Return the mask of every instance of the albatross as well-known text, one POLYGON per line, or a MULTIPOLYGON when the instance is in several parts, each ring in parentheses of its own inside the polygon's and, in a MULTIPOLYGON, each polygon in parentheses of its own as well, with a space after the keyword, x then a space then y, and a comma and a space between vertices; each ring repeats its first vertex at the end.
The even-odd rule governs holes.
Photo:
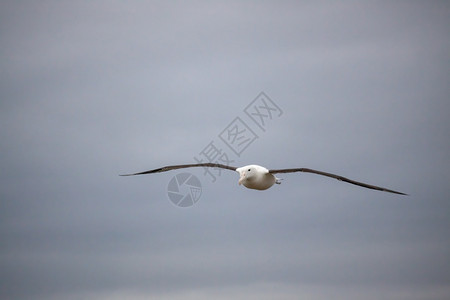
POLYGON ((250 189, 261 190, 265 190, 271 187, 275 184, 281 184, 281 179, 276 177, 274 174, 283 173, 303 172, 316 174, 333 178, 345 182, 366 188, 381 191, 402 195, 407 195, 407 194, 385 188, 352 180, 342 176, 307 168, 274 169, 270 169, 257 165, 248 165, 241 167, 235 167, 222 164, 212 163, 199 163, 195 164, 173 165, 136 173, 127 174, 123 174, 119 176, 129 176, 159 173, 179 169, 196 167, 220 168, 238 172, 240 176, 238 183, 250 189))

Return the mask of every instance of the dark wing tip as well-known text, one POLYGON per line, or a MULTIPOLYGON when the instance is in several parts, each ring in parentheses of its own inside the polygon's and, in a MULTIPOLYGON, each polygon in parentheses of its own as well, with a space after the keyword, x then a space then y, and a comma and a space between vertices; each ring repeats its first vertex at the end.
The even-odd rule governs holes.
POLYGON ((160 168, 156 169, 142 172, 127 174, 121 174, 118 176, 130 176, 141 175, 154 173, 166 171, 164 168, 160 168))
POLYGON ((385 189, 384 191, 397 194, 407 196, 411 196, 408 194, 396 191, 390 190, 385 189))

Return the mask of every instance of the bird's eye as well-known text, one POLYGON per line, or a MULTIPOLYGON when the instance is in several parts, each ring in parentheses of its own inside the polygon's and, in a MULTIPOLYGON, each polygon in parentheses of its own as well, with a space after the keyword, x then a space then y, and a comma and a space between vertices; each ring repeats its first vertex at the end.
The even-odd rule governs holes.
POLYGON ((251 171, 251 169, 248 169, 248 171, 251 171))

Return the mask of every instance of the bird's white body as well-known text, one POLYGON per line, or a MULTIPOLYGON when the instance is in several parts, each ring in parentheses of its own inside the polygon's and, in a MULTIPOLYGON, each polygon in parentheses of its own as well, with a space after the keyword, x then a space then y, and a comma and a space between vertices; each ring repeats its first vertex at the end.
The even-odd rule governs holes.
POLYGON ((248 165, 243 167, 237 168, 236 171, 240 173, 239 185, 241 184, 250 189, 265 190, 269 188, 276 183, 280 183, 278 178, 276 178, 273 174, 269 173, 269 170, 261 166, 255 165, 248 165))

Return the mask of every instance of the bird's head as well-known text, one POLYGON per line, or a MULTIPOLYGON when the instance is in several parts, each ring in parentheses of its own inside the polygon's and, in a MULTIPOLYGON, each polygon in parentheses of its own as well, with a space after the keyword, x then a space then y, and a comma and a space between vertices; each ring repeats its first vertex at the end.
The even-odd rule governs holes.
POLYGON ((238 183, 240 185, 244 183, 250 176, 251 178, 251 170, 252 170, 250 166, 245 166, 243 167, 237 168, 237 170, 239 173, 240 177, 238 183))
POLYGON ((262 167, 255 165, 246 165, 248 166, 241 167, 236 169, 237 172, 239 172, 240 178, 238 182, 239 185, 244 184, 242 185, 247 186, 247 183, 251 183, 253 181, 257 180, 257 178, 261 176, 261 173, 265 173, 262 167))

